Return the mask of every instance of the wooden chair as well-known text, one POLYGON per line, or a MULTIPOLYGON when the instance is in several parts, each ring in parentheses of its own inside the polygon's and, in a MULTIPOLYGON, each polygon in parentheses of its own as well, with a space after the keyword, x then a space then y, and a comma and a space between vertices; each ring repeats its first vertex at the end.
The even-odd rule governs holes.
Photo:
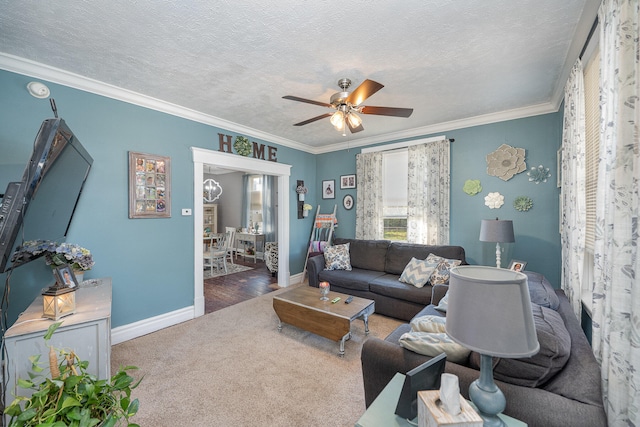
POLYGON ((214 266, 218 269, 222 266, 226 274, 228 272, 227 267, 226 260, 228 252, 229 233, 226 233, 219 236, 212 236, 208 251, 203 252, 204 266, 210 268, 212 274, 214 266))
POLYGON ((236 254, 236 247, 235 238, 236 228, 232 227, 225 227, 226 233, 229 237, 227 238, 229 239, 227 243, 227 254, 232 264, 234 264, 234 257, 236 254))

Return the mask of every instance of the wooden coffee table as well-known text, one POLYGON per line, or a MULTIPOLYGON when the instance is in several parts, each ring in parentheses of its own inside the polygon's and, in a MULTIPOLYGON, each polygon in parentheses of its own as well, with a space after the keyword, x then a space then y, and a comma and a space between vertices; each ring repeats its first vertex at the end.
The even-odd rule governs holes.
POLYGON ((329 292, 329 301, 320 301, 320 290, 314 287, 306 286, 301 286, 273 297, 273 307, 279 319, 278 330, 282 331, 282 324, 287 323, 326 338, 340 342, 339 356, 344 356, 344 344, 351 336, 350 330, 351 322, 357 319, 362 319, 365 327, 365 333, 369 334, 368 321, 369 316, 374 313, 375 305, 374 301, 354 296, 352 301, 348 304, 344 302, 350 295, 334 292, 329 292), (336 304, 330 301, 337 297, 342 298, 336 304))

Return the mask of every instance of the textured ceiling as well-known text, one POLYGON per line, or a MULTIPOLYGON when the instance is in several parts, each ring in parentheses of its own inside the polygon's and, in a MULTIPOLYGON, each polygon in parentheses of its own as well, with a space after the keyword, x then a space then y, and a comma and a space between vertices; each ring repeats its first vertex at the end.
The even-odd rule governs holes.
POLYGON ((512 110, 535 113, 553 111, 561 100, 563 84, 594 20, 597 0, 407 0, 399 1, 275 0, 205 1, 109 0, 22 1, 0 0, 0 53, 32 61, 202 113, 279 140, 308 145, 310 150, 351 142, 375 141, 436 129, 444 123, 472 120, 512 110), (326 102, 338 90, 337 81, 345 77, 353 81, 352 90, 365 79, 375 80, 386 86, 362 104, 414 108, 411 118, 363 115, 364 131, 343 138, 325 119, 297 128, 292 124, 332 111, 323 107, 281 99, 286 94, 326 102))

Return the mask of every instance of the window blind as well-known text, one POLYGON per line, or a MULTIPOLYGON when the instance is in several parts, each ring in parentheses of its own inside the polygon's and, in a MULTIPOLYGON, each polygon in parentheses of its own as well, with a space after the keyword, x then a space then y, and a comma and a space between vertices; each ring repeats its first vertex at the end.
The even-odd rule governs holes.
POLYGON ((584 71, 585 105, 585 115, 586 149, 585 158, 586 200, 586 224, 585 245, 587 249, 593 251, 595 238, 596 194, 598 174, 598 168, 600 141, 600 88, 599 84, 600 74, 600 53, 598 49, 592 56, 584 71))

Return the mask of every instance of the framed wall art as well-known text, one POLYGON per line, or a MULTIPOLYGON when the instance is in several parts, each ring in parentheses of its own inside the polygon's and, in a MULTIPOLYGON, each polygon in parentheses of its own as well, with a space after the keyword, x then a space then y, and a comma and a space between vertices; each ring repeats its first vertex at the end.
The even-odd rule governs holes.
POLYGON ((349 195, 345 195, 343 199, 343 207, 347 210, 351 210, 353 207, 354 203, 353 196, 349 195))
POLYGON ((322 199, 334 199, 335 197, 335 180, 323 180, 322 183, 322 199))
POLYGON ((354 174, 352 175, 342 175, 340 178, 340 189, 355 189, 356 187, 356 175, 354 174))
POLYGON ((161 156, 136 152, 129 152, 129 218, 171 218, 171 188, 170 157, 161 156))

